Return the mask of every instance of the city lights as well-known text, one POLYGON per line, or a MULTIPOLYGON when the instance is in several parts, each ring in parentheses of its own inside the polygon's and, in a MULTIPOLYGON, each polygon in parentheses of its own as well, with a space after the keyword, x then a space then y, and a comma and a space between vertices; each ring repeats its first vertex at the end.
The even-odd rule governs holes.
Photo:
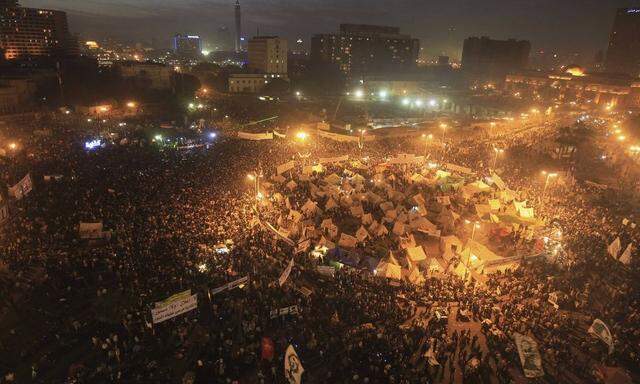
POLYGON ((359 89, 354 92, 354 96, 359 99, 364 97, 364 91, 361 89, 359 89))

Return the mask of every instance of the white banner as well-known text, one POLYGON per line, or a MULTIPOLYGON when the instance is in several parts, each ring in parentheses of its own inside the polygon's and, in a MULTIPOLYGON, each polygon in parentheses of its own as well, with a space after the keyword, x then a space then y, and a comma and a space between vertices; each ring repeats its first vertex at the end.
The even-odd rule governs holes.
POLYGON ((463 174, 474 174, 474 173, 470 168, 464 167, 449 163, 446 163, 445 166, 447 170, 460 173, 463 174))
POLYGON ((613 338, 608 328, 604 322, 599 319, 595 319, 592 324, 588 330, 589 333, 595 336, 601 340, 608 345, 609 349, 609 353, 613 353, 614 347, 613 338))
POLYGON ((20 200, 31 192, 33 187, 31 178, 30 174, 25 175, 17 184, 13 186, 8 189, 9 195, 13 196, 15 199, 20 200))
POLYGON ((294 264, 294 259, 292 258, 285 269, 282 273, 278 280, 279 284, 279 286, 283 286, 284 284, 287 280, 290 274, 294 264))
POLYGON ((319 160, 319 164, 324 164, 337 163, 345 161, 348 161, 349 157, 348 155, 343 155, 343 156, 327 158, 320 158, 319 160))
POLYGON ((300 312, 299 307, 296 305, 292 305, 294 306, 285 307, 278 309, 274 309, 270 311, 270 318, 273 319, 279 316, 292 315, 298 315, 300 312))
POLYGON ((259 140, 272 140, 273 138, 273 133, 256 133, 238 132, 238 138, 248 140, 258 141, 259 140))
POLYGON ((98 239, 102 238, 104 233, 103 230, 103 222, 90 223, 86 223, 80 222, 79 227, 79 235, 81 239, 98 239))
POLYGON ((607 248, 608 253, 616 260, 621 249, 621 242, 619 237, 617 237, 607 248))
POLYGON ((287 349, 285 354, 284 365, 284 372, 286 377, 289 384, 300 384, 302 375, 304 371, 304 369, 297 354, 296 353, 292 345, 289 345, 287 349))
POLYGON ((279 175, 294 168, 296 164, 296 162, 292 160, 286 163, 282 164, 277 167, 277 174, 279 175))
POLYGON ((336 271, 334 267, 330 266, 317 266, 317 272, 325 276, 334 277, 336 271))
POLYGON ((249 277, 248 275, 231 282, 230 282, 219 287, 214 289, 210 290, 210 294, 211 296, 215 296, 215 295, 225 291, 226 290, 231 290, 235 288, 244 284, 247 284, 249 281, 249 277))
POLYGON ((544 376, 544 371, 542 367, 542 361, 536 341, 529 337, 518 333, 514 333, 514 337, 523 369, 525 377, 532 378, 540 377, 544 376))
POLYGON ((501 180, 500 176, 495 173, 491 173, 491 178, 496 185, 499 189, 504 190, 506 189, 506 185, 502 179, 501 180))
POLYGON ((360 138, 357 136, 352 136, 333 133, 320 130, 316 132, 318 136, 328 139, 340 142, 359 142, 360 138))
POLYGON ((164 306, 156 307, 151 310, 153 322, 155 324, 160 323, 166 320, 170 319, 179 315, 190 311, 197 308, 197 293, 189 296, 171 301, 164 306))

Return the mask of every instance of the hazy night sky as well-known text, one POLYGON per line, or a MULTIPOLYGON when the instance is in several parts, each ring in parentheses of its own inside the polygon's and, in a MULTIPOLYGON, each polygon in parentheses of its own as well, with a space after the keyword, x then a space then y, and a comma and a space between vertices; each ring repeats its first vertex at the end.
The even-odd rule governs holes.
MULTIPOLYGON (((243 36, 252 37, 259 25, 261 34, 277 34, 292 39, 301 37, 307 42, 311 34, 336 31, 340 22, 365 23, 399 26, 402 31, 421 39, 421 45, 432 56, 444 51, 454 57, 460 54, 462 41, 465 37, 485 35, 495 38, 519 38, 531 40, 535 49, 557 50, 561 52, 579 52, 590 60, 598 49, 605 49, 617 7, 638 6, 639 1, 621 0, 241 0, 243 15, 243 36)), ((96 39, 112 36, 121 39, 150 42, 154 36, 161 45, 169 47, 169 37, 179 32, 202 35, 205 40, 205 48, 214 46, 218 27, 225 24, 233 34, 234 0, 21 0, 21 5, 66 10, 69 14, 71 31, 83 38, 96 39)))

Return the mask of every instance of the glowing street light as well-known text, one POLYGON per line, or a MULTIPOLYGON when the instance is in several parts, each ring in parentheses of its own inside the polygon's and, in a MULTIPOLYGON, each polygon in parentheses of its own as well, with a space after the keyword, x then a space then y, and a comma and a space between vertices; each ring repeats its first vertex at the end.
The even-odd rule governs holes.
POLYGON ((308 134, 305 132, 301 131, 301 132, 296 133, 296 138, 302 141, 306 140, 308 138, 308 134))
POLYGON ((135 108, 137 105, 138 104, 132 101, 129 102, 127 102, 126 106, 129 108, 135 108))
POLYGON ((545 194, 547 189, 550 178, 554 178, 559 176, 558 175, 557 173, 549 173, 545 171, 542 171, 542 175, 545 176, 545 182, 543 190, 543 195, 545 194))
POLYGON ((425 150, 424 154, 425 158, 427 157, 427 153, 428 147, 429 142, 433 139, 433 135, 432 134, 426 135, 427 134, 422 134, 422 137, 425 143, 425 150))
POLYGON ((385 90, 380 90, 378 95, 379 95, 380 100, 381 99, 386 99, 388 95, 388 92, 385 90))
POLYGON ((155 135, 154 138, 155 141, 162 141, 162 135, 158 134, 159 135, 155 135))
POLYGON ((16 150, 17 148, 17 144, 15 142, 11 142, 9 145, 9 148, 12 150, 16 150))
POLYGON ((409 98, 403 98, 402 101, 402 105, 406 106, 410 105, 411 101, 409 98))
POLYGON ((415 101, 415 105, 418 107, 422 107, 423 103, 424 102, 420 99, 418 99, 415 101))
POLYGON ((493 147, 495 154, 492 169, 495 169, 497 164, 498 156, 503 154, 505 149, 493 147))
POLYGON ((354 93, 355 97, 359 99, 364 97, 364 91, 361 89, 357 89, 354 93))

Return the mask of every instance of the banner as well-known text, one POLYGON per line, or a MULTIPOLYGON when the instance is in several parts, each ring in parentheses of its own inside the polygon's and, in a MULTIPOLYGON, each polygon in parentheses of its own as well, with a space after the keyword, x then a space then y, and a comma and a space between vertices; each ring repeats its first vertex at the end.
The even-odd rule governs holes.
POLYGON ((492 173, 491 176, 491 178, 496 185, 499 189, 504 190, 506 189, 506 185, 502 179, 496 173, 492 173))
POLYGON ((13 196, 15 199, 19 200, 30 193, 32 190, 32 181, 29 173, 21 179, 17 184, 13 186, 8 189, 9 195, 13 196))
POLYGON ((544 371, 542 367, 542 361, 536 341, 529 337, 518 333, 514 333, 514 337, 523 369, 525 377, 529 378, 544 377, 544 371))
POLYGON ((260 224, 274 233, 278 236, 284 241, 291 246, 294 247, 296 246, 296 243, 292 240, 288 238, 287 234, 283 233, 284 232, 279 231, 275 228, 269 223, 264 223, 260 220, 260 224))
POLYGON ((276 137, 282 138, 286 138, 286 135, 284 134, 282 134, 274 130, 273 133, 276 137))
POLYGON ((336 270, 335 269, 333 266, 317 266, 317 272, 321 274, 322 275, 330 277, 334 277, 335 275, 336 270))
POLYGON ((416 157, 415 154, 399 154, 395 157, 389 159, 387 163, 390 164, 416 164, 424 162, 424 157, 420 156, 416 157))
POLYGON ((290 384, 301 384, 301 377, 304 371, 304 369, 297 354, 296 353, 292 345, 289 345, 287 349, 285 354, 284 365, 284 370, 285 376, 290 384))
MULTIPOLYGON (((629 243, 622 255, 620 256, 619 261, 624 264, 628 266, 631 262, 631 255, 633 248, 633 243, 629 243)), ((2 222, 1 213, 0 214, 0 222, 2 222)))
POLYGON ((167 304, 159 307, 154 308, 151 310, 153 322, 155 324, 160 323, 166 320, 170 319, 179 315, 190 311, 197 308, 197 293, 186 297, 173 300, 167 304))
POLYGON ((90 223, 86 223, 80 222, 79 227, 79 235, 81 239, 99 239, 103 237, 103 222, 90 223))
POLYGON ((617 237, 607 248, 608 253, 616 260, 621 249, 621 242, 619 237, 617 237))
POLYGON ((272 140, 273 138, 273 133, 256 133, 238 132, 238 138, 248 140, 258 141, 259 140, 272 140))
POLYGON ((359 142, 360 138, 357 136, 352 136, 333 133, 320 130, 316 131, 316 132, 318 136, 328 139, 340 142, 359 142))
POLYGON ((63 175, 44 175, 43 177, 44 181, 48 182, 52 180, 58 181, 62 179, 63 177, 63 175))
POLYGON ((277 309, 274 309, 270 311, 270 318, 273 319, 279 316, 292 315, 299 315, 300 313, 299 307, 296 305, 292 305, 294 306, 285 307, 277 309))
POLYGON ((294 168, 296 164, 296 162, 292 160, 286 163, 282 164, 277 167, 277 174, 279 175, 294 168))
POLYGON ((284 284, 287 280, 290 274, 294 264, 294 259, 292 258, 288 264, 288 265, 282 273, 278 280, 279 284, 279 286, 283 286, 284 284))
POLYGON ((592 324, 588 330, 588 332, 601 340, 609 346, 609 353, 613 353, 614 347, 613 338, 608 328, 604 322, 599 319, 595 319, 592 324))
POLYGON ((186 298, 190 296, 191 295, 191 291, 190 289, 185 291, 177 293, 162 301, 161 301, 154 303, 154 307, 156 308, 160 308, 166 306, 172 302, 178 300, 186 298))
POLYGON ((343 155, 343 156, 327 158, 320 158, 319 160, 319 164, 326 164, 337 163, 341 162, 348 161, 349 157, 348 155, 343 155))
POLYGON ((474 174, 474 173, 470 168, 464 167, 449 163, 446 163, 445 166, 447 170, 460 173, 463 174, 474 174))
POLYGON ((214 289, 210 290, 210 295, 213 296, 222 292, 226 290, 231 290, 241 285, 246 284, 247 284, 249 280, 249 276, 248 275, 243 277, 214 289))

